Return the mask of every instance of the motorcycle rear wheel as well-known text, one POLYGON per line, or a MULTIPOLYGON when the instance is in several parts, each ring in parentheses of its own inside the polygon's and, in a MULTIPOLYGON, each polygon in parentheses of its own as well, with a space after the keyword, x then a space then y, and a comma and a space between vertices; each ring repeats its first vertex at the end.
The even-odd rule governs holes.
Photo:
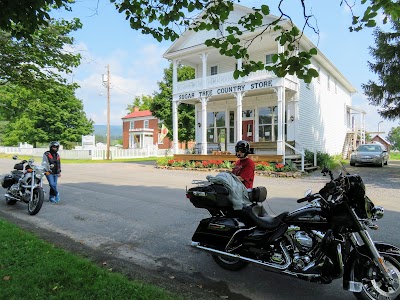
POLYGON ((232 271, 237 271, 242 269, 248 265, 248 263, 240 260, 241 259, 225 257, 225 256, 212 255, 212 256, 214 260, 221 268, 232 271))
POLYGON ((386 255, 382 255, 384 258, 385 264, 390 273, 393 277, 394 281, 393 288, 386 285, 377 268, 371 261, 366 261, 362 264, 355 263, 352 267, 355 276, 355 280, 363 283, 362 291, 358 293, 354 293, 355 297, 360 300, 390 299, 400 299, 400 265, 397 260, 391 257, 386 255), (373 275, 376 273, 378 275, 373 275))
POLYGON ((36 215, 40 210, 43 204, 44 200, 44 193, 42 189, 36 189, 33 191, 33 195, 32 200, 31 199, 28 203, 28 211, 30 215, 36 215))

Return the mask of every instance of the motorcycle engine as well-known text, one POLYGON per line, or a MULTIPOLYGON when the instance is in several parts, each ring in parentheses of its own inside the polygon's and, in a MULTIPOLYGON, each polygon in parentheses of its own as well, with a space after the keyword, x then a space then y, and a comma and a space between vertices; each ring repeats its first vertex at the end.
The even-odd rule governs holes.
POLYGON ((315 244, 318 240, 318 235, 314 235, 314 231, 310 232, 302 231, 299 227, 295 226, 290 226, 288 232, 288 237, 290 238, 293 249, 293 267, 297 270, 302 270, 308 266, 312 260, 313 255, 312 250, 315 244), (317 240, 314 240, 315 237, 317 240))
POLYGON ((15 197, 18 197, 19 195, 19 185, 20 184, 16 183, 14 184, 9 188, 8 192, 15 197))
POLYGON ((313 239, 304 231, 297 231, 294 236, 293 239, 294 244, 297 249, 302 252, 302 251, 307 252, 312 249, 313 245, 313 239))

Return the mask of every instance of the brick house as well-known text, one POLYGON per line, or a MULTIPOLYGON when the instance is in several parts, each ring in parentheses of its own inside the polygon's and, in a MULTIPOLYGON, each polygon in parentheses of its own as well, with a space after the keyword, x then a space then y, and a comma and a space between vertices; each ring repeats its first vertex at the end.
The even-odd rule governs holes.
MULTIPOLYGON (((135 106, 134 111, 123 117, 122 116, 123 128, 123 149, 145 148, 151 146, 156 146, 160 149, 170 149, 173 147, 173 143, 167 136, 168 130, 157 118, 153 116, 150 110, 141 111, 135 106)), ((178 144, 179 149, 185 149, 185 145, 182 143, 178 144)), ((189 143, 189 148, 194 146, 193 145, 189 143)))

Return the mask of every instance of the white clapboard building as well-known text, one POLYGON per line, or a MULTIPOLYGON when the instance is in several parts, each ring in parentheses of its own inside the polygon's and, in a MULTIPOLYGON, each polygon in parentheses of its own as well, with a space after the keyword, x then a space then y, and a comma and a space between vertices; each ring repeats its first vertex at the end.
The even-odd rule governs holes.
MULTIPOLYGON (((233 76, 234 69, 242 67, 242 60, 220 55, 217 49, 207 47, 204 43, 206 39, 221 36, 221 31, 204 31, 196 32, 187 30, 171 46, 163 56, 173 63, 173 129, 174 153, 178 151, 178 130, 177 110, 180 103, 194 104, 196 113, 196 143, 201 154, 207 154, 210 146, 218 144, 222 151, 234 152, 235 142, 242 139, 249 141, 255 154, 273 154, 282 155, 284 161, 289 154, 300 153, 305 150, 347 155, 347 151, 365 140, 364 112, 353 107, 351 97, 356 90, 334 65, 318 49, 318 54, 312 58, 312 66, 321 74, 309 84, 291 75, 281 78, 265 70, 252 73, 246 77, 235 80, 233 76), (192 66, 195 71, 195 79, 177 82, 177 69, 179 65, 192 66)), ((275 41, 277 33, 267 30, 251 44, 249 50, 250 60, 270 62, 273 54, 286 50, 275 41)), ((236 23, 242 15, 249 13, 252 9, 236 4, 235 8, 226 24, 236 23)), ((300 50, 308 50, 316 47, 304 34, 300 42, 300 50)), ((265 27, 260 27, 257 32, 246 32, 241 36, 244 41, 260 34, 265 27)), ((277 18, 271 15, 265 18, 264 25, 277 18)), ((286 29, 292 26, 287 20, 281 23, 286 29)), ((224 30, 224 24, 219 30, 224 30)))

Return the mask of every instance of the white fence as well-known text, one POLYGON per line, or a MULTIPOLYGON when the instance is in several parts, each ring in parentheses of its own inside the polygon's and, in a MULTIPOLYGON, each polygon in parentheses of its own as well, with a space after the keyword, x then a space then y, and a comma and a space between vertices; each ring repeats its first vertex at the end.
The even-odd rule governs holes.
MULTIPOLYGON (((146 148, 140 149, 126 149, 110 148, 110 159, 114 160, 121 159, 137 158, 156 157, 160 157, 165 156, 168 152, 168 155, 172 155, 172 151, 170 151, 163 149, 158 149, 158 147, 151 146, 146 148)), ((106 149, 94 149, 92 150, 59 150, 59 153, 62 159, 81 159, 104 160, 107 158, 107 154, 106 149)), ((44 152, 48 150, 48 148, 30 148, 10 147, 6 147, 0 146, 0 153, 13 154, 27 156, 38 157, 42 157, 44 152)))

